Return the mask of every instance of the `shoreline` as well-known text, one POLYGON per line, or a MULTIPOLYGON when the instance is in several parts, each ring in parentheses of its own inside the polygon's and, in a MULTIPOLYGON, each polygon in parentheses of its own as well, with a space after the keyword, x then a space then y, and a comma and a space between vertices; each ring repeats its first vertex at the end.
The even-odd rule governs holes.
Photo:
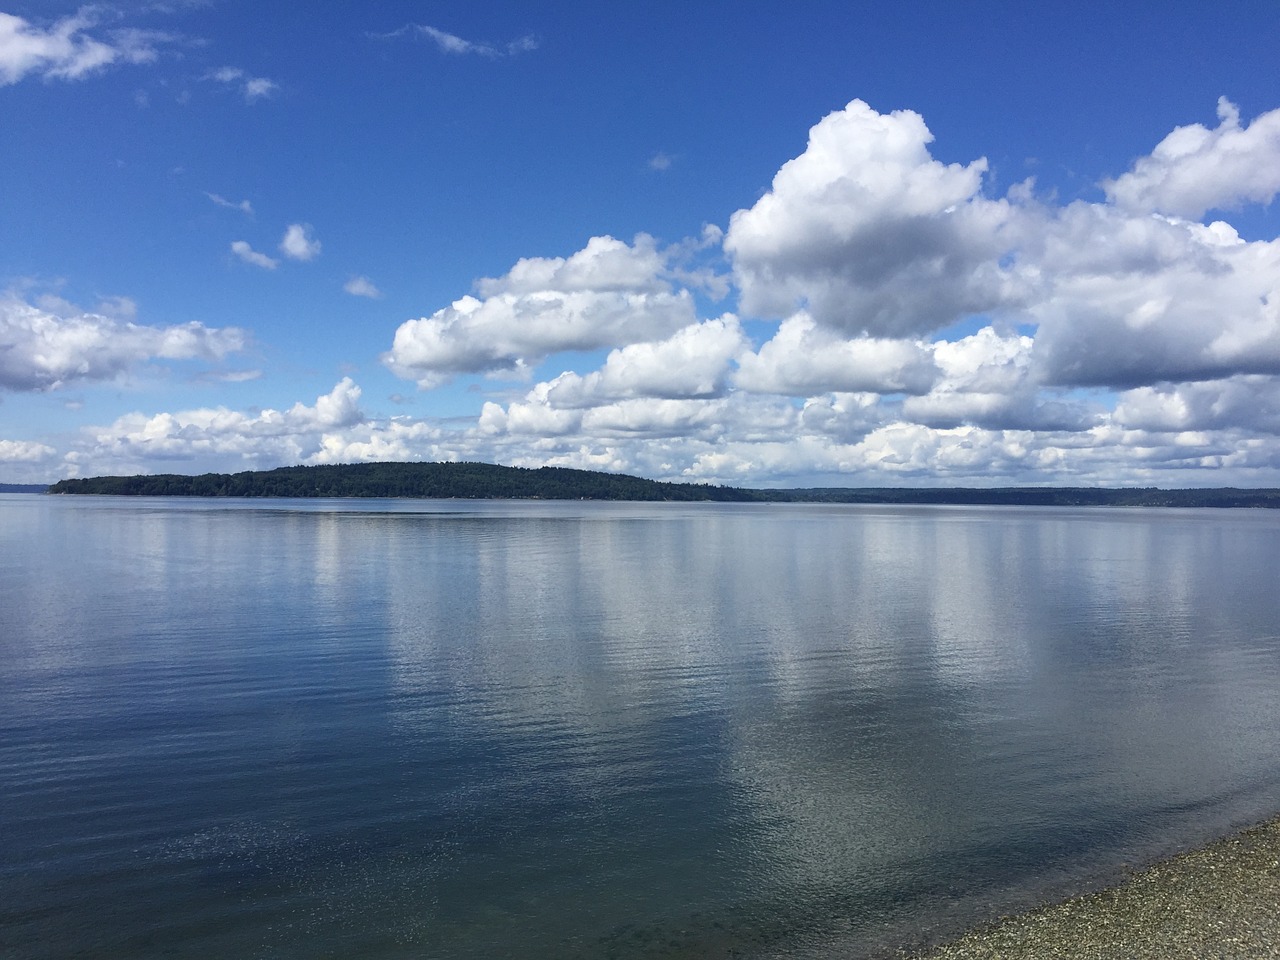
POLYGON ((1047 960, 1052 957, 1076 960, 1200 960, 1205 957, 1256 960, 1280 956, 1280 815, 1235 834, 1133 871, 1113 886, 1081 894, 986 924, 937 946, 913 953, 902 949, 891 955, 904 960, 1047 960))

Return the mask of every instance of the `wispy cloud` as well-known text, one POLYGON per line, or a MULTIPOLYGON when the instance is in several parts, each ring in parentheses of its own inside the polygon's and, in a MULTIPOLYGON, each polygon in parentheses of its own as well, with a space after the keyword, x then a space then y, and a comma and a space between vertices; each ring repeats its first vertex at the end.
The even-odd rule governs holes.
POLYGON ((657 151, 650 159, 648 163, 649 168, 656 171, 665 171, 670 169, 675 159, 669 154, 662 151, 657 151))
POLYGON ((244 81, 243 93, 247 102, 251 102, 271 96, 278 90, 278 84, 268 78, 250 77, 244 81))
POLYGON ((321 244, 314 236, 310 225, 302 224, 291 224, 287 228, 279 246, 280 251, 288 258, 300 261, 310 261, 321 253, 321 244))
POLYGON ((369 34, 375 39, 392 39, 404 36, 417 36, 432 41, 441 52, 460 56, 473 55, 494 59, 537 50, 541 43, 534 35, 526 35, 503 44, 471 41, 429 25, 411 23, 397 30, 381 34, 369 34))
POLYGON ((367 276, 357 276, 348 280, 344 285, 343 289, 351 295, 374 299, 382 298, 382 293, 378 288, 367 276))
POLYGON ((231 201, 218 194, 206 191, 206 196, 214 203, 218 206, 239 211, 247 215, 252 217, 254 213, 252 206, 248 199, 237 202, 231 201))
POLYGON ((248 242, 243 240, 237 240, 230 244, 231 251, 240 259, 246 263, 266 269, 273 270, 279 265, 279 261, 267 255, 254 250, 248 242))
POLYGON ((140 64, 157 60, 161 46, 177 41, 178 37, 169 33, 131 29, 106 30, 95 37, 87 32, 100 26, 106 14, 104 7, 84 6, 76 13, 42 27, 18 16, 0 12, 0 86, 16 84, 27 76, 36 76, 46 80, 79 80, 117 63, 140 64))
POLYGON ((249 369, 247 370, 215 371, 209 371, 196 378, 200 382, 221 383, 239 383, 255 381, 262 378, 264 372, 259 369, 249 369))
POLYGON ((206 74, 206 79, 238 87, 247 104, 273 96, 279 89, 279 84, 268 78, 251 76, 239 67, 223 66, 206 74))

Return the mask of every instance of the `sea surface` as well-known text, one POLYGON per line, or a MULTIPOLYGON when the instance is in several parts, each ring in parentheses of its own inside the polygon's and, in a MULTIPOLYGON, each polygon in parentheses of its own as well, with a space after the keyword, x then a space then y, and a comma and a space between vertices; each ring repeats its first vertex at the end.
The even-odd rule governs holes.
POLYGON ((1280 511, 421 501, 178 500, 0 495, 0 955, 10 960, 77 957, 440 958, 855 957, 939 937, 1037 900, 1113 879, 1119 871, 1280 812, 1280 511))

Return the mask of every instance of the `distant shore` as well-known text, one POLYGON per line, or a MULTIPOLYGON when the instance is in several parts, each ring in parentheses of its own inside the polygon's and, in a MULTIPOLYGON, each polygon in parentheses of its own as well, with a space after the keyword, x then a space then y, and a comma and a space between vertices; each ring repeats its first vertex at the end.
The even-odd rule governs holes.
POLYGON ((924 960, 1197 960, 1259 960, 1280 956, 1280 821, 1279 817, 1194 851, 1180 854, 1137 872, 1112 888, 1081 895, 984 926, 948 943, 920 953, 899 952, 896 956, 924 960))
POLYGON ((63 479, 47 489, 52 494, 206 497, 505 499, 781 503, 825 503, 903 505, 1035 506, 1258 507, 1280 508, 1280 489, 1203 488, 1187 489, 1074 487, 907 488, 840 487, 836 488, 753 489, 702 483, 673 483, 625 475, 557 467, 525 468, 466 462, 379 462, 288 467, 231 474, 178 475, 174 474, 63 479))

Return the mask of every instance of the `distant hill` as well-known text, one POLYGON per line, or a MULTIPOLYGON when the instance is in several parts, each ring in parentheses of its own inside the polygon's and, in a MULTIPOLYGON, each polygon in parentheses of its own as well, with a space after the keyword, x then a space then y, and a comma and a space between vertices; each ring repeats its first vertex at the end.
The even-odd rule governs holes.
POLYGON ((1223 488, 1172 490, 1153 488, 1021 487, 989 488, 856 488, 757 489, 655 481, 631 476, 557 467, 525 468, 466 462, 421 463, 416 462, 284 467, 273 470, 191 476, 173 474, 62 480, 48 488, 48 493, 143 496, 530 499, 565 500, 775 502, 818 503, 1085 506, 1252 507, 1280 508, 1280 490, 1223 488))
POLYGON ((345 465, 301 466, 231 474, 207 474, 198 476, 164 475, 63 480, 53 485, 49 492, 155 496, 264 497, 375 497, 501 499, 568 499, 674 501, 750 499, 750 492, 706 485, 664 483, 635 477, 563 468, 545 467, 534 469, 465 462, 435 463, 365 463, 345 465))
POLYGON ((49 484, 22 484, 0 483, 0 493, 43 493, 47 492, 49 488, 49 484))

